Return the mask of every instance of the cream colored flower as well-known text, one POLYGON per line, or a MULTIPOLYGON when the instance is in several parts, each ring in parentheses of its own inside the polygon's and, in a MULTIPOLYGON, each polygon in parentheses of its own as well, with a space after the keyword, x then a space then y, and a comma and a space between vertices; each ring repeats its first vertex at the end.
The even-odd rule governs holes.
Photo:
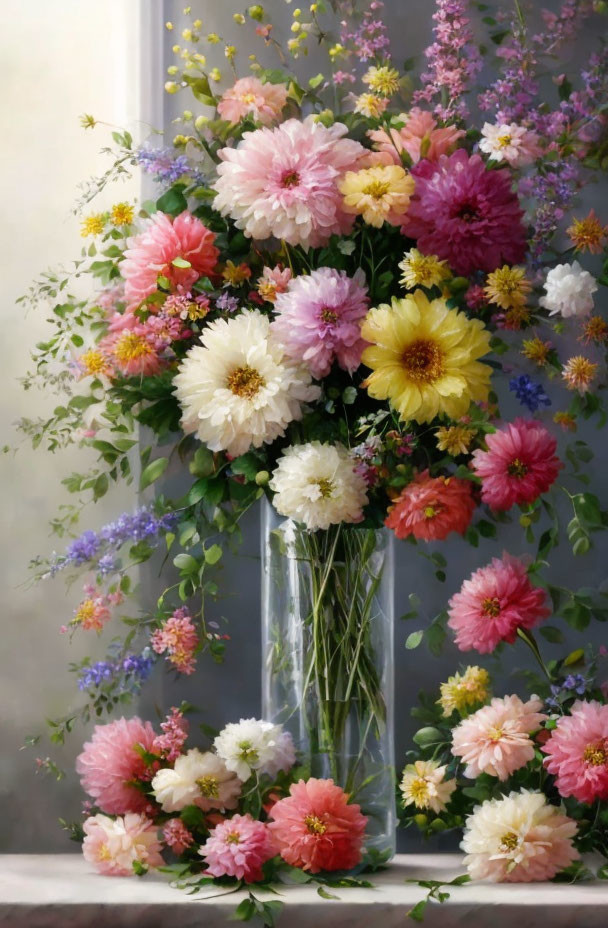
POLYGON ((414 179, 403 168, 396 165, 377 165, 357 171, 348 171, 339 185, 340 192, 345 196, 343 205, 345 212, 356 215, 360 215, 367 224, 380 228, 385 221, 392 225, 401 225, 405 218, 415 187, 414 179))
POLYGON ((196 749, 191 749, 184 755, 179 756, 176 760, 173 768, 163 768, 157 772, 151 783, 155 798, 165 812, 177 812, 189 805, 196 805, 205 811, 212 809, 232 809, 236 807, 242 784, 234 772, 229 771, 221 758, 210 752, 203 753, 196 749))
POLYGON ((445 780, 446 766, 434 761, 419 760, 405 767, 400 787, 403 796, 404 806, 412 805, 420 809, 430 809, 438 814, 445 810, 452 793, 456 787, 456 779, 445 780))

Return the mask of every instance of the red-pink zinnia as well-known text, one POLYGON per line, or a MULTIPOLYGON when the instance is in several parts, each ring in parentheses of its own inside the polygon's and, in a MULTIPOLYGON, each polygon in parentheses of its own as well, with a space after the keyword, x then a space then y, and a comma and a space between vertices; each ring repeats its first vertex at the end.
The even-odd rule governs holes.
POLYGON ((546 769, 556 777, 556 788, 563 797, 573 796, 581 802, 592 804, 596 799, 608 800, 608 706, 595 701, 575 701, 568 715, 557 720, 557 725, 542 749, 548 755, 545 761, 546 769))
POLYGON ((463 535, 470 523, 475 506, 470 481, 454 477, 430 477, 428 469, 417 474, 413 482, 407 485, 392 506, 384 523, 394 531, 397 538, 403 539, 411 535, 417 539, 428 540, 443 540, 453 531, 463 535))

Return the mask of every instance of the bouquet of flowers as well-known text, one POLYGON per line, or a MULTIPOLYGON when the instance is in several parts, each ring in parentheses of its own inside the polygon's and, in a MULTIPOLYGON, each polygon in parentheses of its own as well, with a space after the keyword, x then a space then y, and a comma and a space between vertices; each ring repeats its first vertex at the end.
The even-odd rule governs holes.
MULTIPOLYGON (((593 210, 584 216, 576 196, 607 164, 608 53, 603 45, 576 76, 556 75, 549 100, 541 75, 588 18, 602 16, 604 3, 567 0, 534 31, 517 1, 512 11, 477 3, 491 41, 477 43, 465 0, 436 0, 433 41, 417 85, 393 64, 381 1, 315 0, 306 11, 294 9, 287 43, 258 3, 234 15, 235 28, 252 28, 279 66, 266 68, 250 54, 249 76, 237 77, 238 48, 186 15, 166 91, 194 95, 171 147, 136 146, 128 132, 114 132, 114 166, 82 191, 84 249, 72 275, 49 272, 23 300, 51 302, 54 334, 34 351, 35 369, 24 382, 63 394, 51 418, 20 423, 34 443, 52 450, 73 441, 97 453, 96 465, 63 481, 80 503, 63 509, 53 526, 58 535, 73 534, 80 504, 100 499, 117 481, 137 479, 144 492, 170 473, 190 475, 190 485, 178 500, 159 492, 140 509, 71 539, 64 551, 34 565, 41 576, 86 574, 85 596, 65 632, 119 627, 124 600, 136 591, 132 572, 159 549, 172 560, 173 574, 152 615, 122 616, 125 633, 113 637, 106 660, 73 665, 86 702, 76 715, 51 721, 53 741, 60 742, 79 716, 85 722, 129 701, 161 658, 177 674, 191 675, 205 654, 220 662, 230 636, 206 617, 205 602, 220 595, 216 575, 226 547, 237 543, 243 514, 263 496, 299 538, 296 560, 310 570, 310 652, 305 674, 320 704, 308 727, 322 738, 356 723, 379 733, 387 719, 381 678, 374 667, 371 639, 375 585, 371 537, 384 528, 421 547, 455 534, 476 547, 515 520, 530 550, 524 557, 505 554, 471 576, 433 624, 406 639, 411 650, 426 638, 435 651, 450 628, 460 649, 487 654, 518 639, 532 649, 544 673, 529 698, 490 698, 487 671, 471 666, 442 686, 441 711, 431 697, 419 711, 425 723, 402 782, 405 819, 427 831, 466 826, 465 847, 472 876, 516 880, 544 879, 567 867, 587 846, 601 849, 604 811, 589 804, 608 798, 608 709, 592 679, 593 656, 582 649, 545 664, 533 628, 555 643, 562 633, 545 623, 551 612, 577 628, 608 614, 604 593, 552 585, 544 575, 551 551, 566 534, 575 556, 584 555, 608 520, 583 471, 594 453, 580 438, 559 449, 580 419, 606 422, 602 399, 608 324, 595 307, 597 288, 608 283, 605 255, 608 231, 593 210), (90 199, 137 165, 155 178, 156 198, 90 214, 90 199), (300 82, 288 65, 289 58, 303 59, 314 41, 328 52, 328 71, 300 82), (72 278, 90 274, 99 287, 89 300, 72 297, 72 278), (558 487, 571 508, 566 526, 554 499, 558 487), (475 88, 485 60, 495 75, 475 88), (506 418, 500 411, 518 401, 522 411, 506 418), (345 686, 340 710, 331 693, 345 686), (229 73, 212 60, 219 48, 229 73)), ((336 785, 307 774, 290 786, 293 746, 278 729, 267 757, 265 741, 275 722, 241 721, 240 760, 231 725, 215 740, 215 752, 183 751, 182 715, 175 711, 163 737, 135 718, 98 729, 79 761, 84 785, 100 811, 85 823, 85 854, 107 873, 158 865, 161 840, 209 878, 257 879, 274 856, 312 872, 357 865, 364 819, 336 785), (281 824, 295 815, 302 846, 288 849, 281 824), (343 853, 326 854, 328 834, 350 835, 343 853), (118 831, 129 847, 127 864, 111 850, 118 831)), ((445 581, 445 556, 430 549, 438 581, 445 581)))

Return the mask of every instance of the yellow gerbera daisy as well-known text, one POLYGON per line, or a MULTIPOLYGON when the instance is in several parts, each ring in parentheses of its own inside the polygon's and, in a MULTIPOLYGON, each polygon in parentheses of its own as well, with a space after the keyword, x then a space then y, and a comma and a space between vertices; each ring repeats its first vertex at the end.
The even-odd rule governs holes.
POLYGON ((344 197, 344 210, 349 213, 362 216, 365 222, 378 228, 386 221, 393 225, 402 225, 415 187, 414 179, 402 167, 395 165, 378 165, 354 172, 350 171, 345 174, 339 188, 344 197))
POLYGON ((424 255, 417 248, 412 248, 407 252, 398 266, 403 272, 400 282, 406 289, 414 289, 417 285, 429 288, 439 284, 450 276, 450 271, 446 261, 440 259, 434 255, 424 255))
POLYGON ((444 299, 429 300, 422 290, 417 290, 403 299, 392 298, 392 305, 384 304, 371 310, 364 319, 361 334, 371 345, 363 351, 362 362, 373 370, 364 383, 371 397, 380 400, 389 399, 404 421, 411 420, 421 423, 430 421, 440 414, 446 414, 455 420, 466 414, 472 401, 484 403, 488 399, 491 368, 477 360, 490 351, 490 334, 479 319, 471 319, 456 309, 449 309, 444 299))

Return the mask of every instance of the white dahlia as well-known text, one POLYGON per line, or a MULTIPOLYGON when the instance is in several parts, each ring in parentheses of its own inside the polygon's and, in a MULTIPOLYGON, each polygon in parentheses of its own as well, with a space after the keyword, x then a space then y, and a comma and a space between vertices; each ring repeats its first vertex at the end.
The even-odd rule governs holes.
POLYGON ((285 357, 283 349, 270 336, 268 318, 256 310, 248 310, 229 320, 219 319, 207 326, 201 337, 201 345, 192 347, 181 363, 175 380, 176 394, 182 408, 182 426, 187 433, 194 433, 213 451, 225 450, 235 457, 244 453, 252 446, 258 447, 283 435, 287 424, 302 417, 302 404, 317 399, 321 388, 311 384, 311 374, 303 367, 285 357))
POLYGON ((594 304, 593 295, 598 289, 598 284, 592 274, 582 268, 579 262, 575 260, 570 264, 560 264, 548 271, 544 287, 547 294, 539 300, 540 305, 549 310, 550 315, 561 314, 563 318, 586 315, 593 309, 594 304))
POLYGON ((196 805, 205 811, 212 809, 234 809, 241 792, 241 782, 233 771, 229 771, 221 758, 210 752, 203 753, 196 749, 191 749, 185 754, 178 757, 173 768, 165 768, 158 771, 154 777, 151 784, 155 798, 165 812, 177 812, 189 805, 196 805))
POLYGON ((455 778, 445 780, 446 765, 440 765, 438 761, 428 760, 418 760, 405 767, 400 787, 402 793, 404 806, 411 805, 421 809, 430 809, 438 814, 444 811, 456 786, 455 778))
POLYGON ((295 762, 295 751, 291 735, 279 724, 251 718, 241 720, 237 723, 229 723, 214 740, 214 749, 230 771, 234 771, 242 781, 248 780, 254 770, 273 777, 280 771, 287 771, 295 762))
POLYGON ((360 522, 363 517, 363 508, 368 502, 365 479, 356 470, 356 463, 349 451, 343 445, 329 445, 314 441, 306 444, 290 446, 283 453, 272 476, 269 486, 275 492, 273 503, 279 513, 305 525, 309 530, 326 529, 332 524, 360 522))
POLYGON ((498 799, 488 800, 476 808, 466 821, 466 828, 461 846, 467 855, 464 860, 472 879, 484 879, 494 882, 519 882, 546 881, 571 864, 579 855, 571 842, 578 828, 574 821, 561 813, 558 807, 548 804, 542 793, 523 790, 498 799))

